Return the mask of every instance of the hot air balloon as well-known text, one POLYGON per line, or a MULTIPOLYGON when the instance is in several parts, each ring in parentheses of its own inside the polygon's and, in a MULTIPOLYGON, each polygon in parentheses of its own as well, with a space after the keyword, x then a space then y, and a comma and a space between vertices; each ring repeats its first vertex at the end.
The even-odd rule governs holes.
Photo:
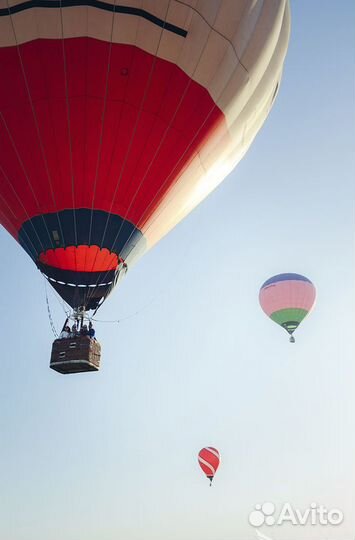
POLYGON ((79 317, 91 310, 95 312, 128 269, 214 189, 243 157, 266 118, 277 94, 289 37, 289 0, 211 0, 179 2, 175 0, 131 0, 127 2, 86 0, 14 1, 0 6, 0 222, 19 243, 52 286, 79 317))
POLYGON ((210 481, 210 486, 211 486, 215 474, 219 466, 220 462, 220 455, 218 450, 212 447, 206 447, 199 451, 198 457, 198 461, 200 466, 202 470, 210 481))
POLYGON ((315 302, 316 296, 316 289, 312 282, 307 278, 301 275, 293 273, 286 273, 277 275, 267 280, 262 286, 260 290, 259 297, 260 304, 264 312, 275 322, 284 328, 290 335, 290 342, 295 343, 293 333, 312 308, 315 302))

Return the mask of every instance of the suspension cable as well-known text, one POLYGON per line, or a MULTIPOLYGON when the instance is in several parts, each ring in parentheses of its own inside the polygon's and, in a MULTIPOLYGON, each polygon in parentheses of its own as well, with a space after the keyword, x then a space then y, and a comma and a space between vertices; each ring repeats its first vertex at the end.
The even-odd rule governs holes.
POLYGON ((46 301, 48 316, 50 324, 53 334, 57 340, 58 337, 58 334, 55 327, 52 316, 49 303, 47 288, 47 283, 45 278, 44 277, 44 281, 45 291, 46 301))
MULTIPOLYGON (((69 144, 70 163, 71 185, 72 196, 73 212, 74 234, 75 241, 75 245, 79 244, 78 243, 77 238, 77 226, 75 204, 75 183, 73 161, 73 146, 71 126, 71 115, 69 95, 68 79, 67 64, 65 44, 64 33, 64 26, 63 15, 62 0, 60 0, 60 8, 61 30, 62 44, 63 64, 64 72, 65 88, 65 92, 67 115, 68 140, 69 144)), ((77 257, 76 250, 74 250, 75 267, 77 273, 77 257)))
MULTIPOLYGON (((9 15, 14 36, 20 65, 23 78, 33 118, 37 136, 46 173, 49 183, 52 200, 57 216, 59 226, 63 240, 64 240, 62 227, 56 203, 52 181, 51 175, 49 170, 48 161, 46 156, 42 139, 38 120, 29 85, 28 80, 24 66, 20 48, 18 41, 14 23, 9 4, 9 0, 7 0, 9 15)), ((33 187, 30 181, 29 177, 12 138, 9 132, 9 136, 20 164, 35 200, 38 209, 39 211, 40 207, 33 187)), ((43 215, 41 214, 46 231, 56 257, 55 247, 43 215)), ((44 248, 42 242, 40 241, 43 250, 44 248)), ((34 229, 35 229, 32 221, 30 221, 34 229)), ((39 239, 37 231, 35 231, 38 238, 39 239)), ((5 122, 3 117, 6 128, 8 129, 5 122)))
POLYGON ((157 298, 164 292, 163 288, 158 294, 151 298, 151 300, 147 303, 141 307, 139 308, 134 312, 119 319, 111 320, 103 320, 95 319, 94 314, 91 318, 91 320, 99 323, 117 323, 115 324, 121 323, 121 322, 136 316, 146 309, 153 303, 157 300, 157 298))
MULTIPOLYGON (((177 169, 179 165, 189 150, 208 120, 216 108, 218 106, 214 103, 213 107, 209 111, 204 120, 204 121, 195 134, 194 138, 192 139, 187 147, 163 183, 160 187, 158 191, 145 209, 137 222, 137 226, 139 229, 139 224, 147 213, 149 209, 154 203, 159 195, 161 191, 171 178, 173 174, 177 169)), ((155 215, 153 220, 149 224, 145 232, 153 225, 171 201, 167 201, 165 205, 161 205, 160 211, 155 215)), ((230 75, 226 84, 221 91, 219 95, 216 100, 217 102, 224 89, 229 83, 234 75, 237 68, 237 65, 230 75)), ((133 234, 132 231, 124 244, 123 249, 125 248, 133 234)), ((130 255, 134 247, 133 245, 126 258, 130 255)), ((204 50, 207 44, 208 38, 205 43, 204 50)), ((178 177, 178 179, 181 178, 181 173, 178 177)), ((197 64, 194 71, 197 69, 198 63, 197 64)), ((213 29, 213 26, 210 26, 211 30, 213 29)), ((200 59, 203 52, 201 52, 200 59)), ((201 163, 202 167, 204 165, 201 163)), ((117 238, 115 238, 116 243, 117 238)), ((226 51, 225 57, 227 53, 226 51)))
POLYGON ((105 86, 105 90, 103 108, 101 118, 101 128, 99 144, 98 153, 96 163, 95 179, 94 180, 93 192, 89 232, 89 239, 88 244, 90 247, 91 241, 92 229, 94 206, 96 194, 96 190, 99 173, 100 164, 101 164, 102 149, 104 134, 105 123, 107 107, 108 90, 109 84, 109 79, 111 67, 112 50, 113 40, 113 35, 115 18, 115 14, 116 0, 114 0, 112 15, 110 37, 107 65, 105 86))
MULTIPOLYGON (((183 154, 180 157, 170 173, 167 177, 155 196, 148 206, 143 212, 137 223, 141 221, 147 211, 151 206, 161 190, 167 183, 178 166, 189 150, 211 115, 216 108, 216 104, 214 103, 211 109, 200 127, 194 137, 189 143, 183 154)), ((186 85, 184 91, 174 114, 173 118, 169 123, 164 133, 162 140, 165 140, 165 138, 179 109, 191 83, 194 74, 199 64, 199 60, 202 56, 207 46, 209 36, 213 29, 213 24, 210 29, 203 48, 196 63, 193 73, 186 85)), ((125 219, 142 185, 146 178, 147 173, 150 169, 160 150, 161 149, 162 141, 161 141, 144 175, 126 212, 124 220, 125 219)), ((114 245, 118 239, 122 229, 122 223, 115 237, 113 244, 114 245)), ((125 242, 122 250, 123 251, 133 234, 133 230, 125 242)), ((118 184, 111 203, 111 211, 113 206, 115 196, 117 191, 118 184)), ((103 237, 104 238, 109 219, 109 216, 106 222, 106 226, 103 237)), ((106 272, 103 279, 105 280, 109 272, 106 272)), ((233 71, 229 78, 229 80, 233 77, 234 71, 233 71)), ((97 286, 99 280, 98 278, 96 285, 97 286)))
MULTIPOLYGON (((140 106, 130 139, 129 145, 123 161, 114 192, 112 196, 112 201, 110 206, 110 210, 107 217, 100 246, 101 250, 105 238, 110 218, 110 213, 114 203, 118 188, 119 188, 129 155, 131 151, 141 117, 146 99, 151 83, 157 59, 157 56, 163 33, 166 23, 167 16, 171 1, 169 0, 165 15, 164 22, 160 34, 154 57, 146 83, 143 97, 140 103, 140 106)), ((95 286, 88 296, 88 301, 90 300, 100 280, 100 274, 98 275, 95 286)), ((98 253, 98 251, 94 258, 92 268, 94 268, 98 253)), ((106 271, 105 280, 108 273, 106 271)))

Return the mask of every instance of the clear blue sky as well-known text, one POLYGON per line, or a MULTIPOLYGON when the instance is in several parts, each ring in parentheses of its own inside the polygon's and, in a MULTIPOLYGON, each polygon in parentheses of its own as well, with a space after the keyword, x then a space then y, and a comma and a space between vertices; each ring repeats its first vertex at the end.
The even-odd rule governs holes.
MULTIPOLYGON (((305 508, 313 502, 343 509, 345 524, 333 529, 288 527, 263 529, 274 540, 349 540, 354 537, 355 419, 355 262, 354 257, 355 205, 354 68, 355 6, 352 1, 296 0, 292 3, 292 32, 282 85, 273 110, 246 157, 224 183, 131 271, 97 316, 107 321, 140 312, 118 324, 96 325, 103 348, 102 372, 62 378, 48 368, 52 336, 47 316, 43 280, 30 259, 4 230, 0 231, 1 252, 7 256, 0 259, 2 348, 0 390, 0 540, 250 540, 257 537, 247 518, 256 503, 271 501, 305 508), (279 272, 298 272, 309 277, 318 287, 317 307, 297 332, 295 346, 289 344, 286 333, 266 318, 258 304, 258 289, 265 279, 279 272), (211 490, 197 465, 196 454, 203 445, 215 445, 222 453, 222 464, 211 490)), ((61 308, 50 294, 54 319, 58 327, 64 322, 61 308)))

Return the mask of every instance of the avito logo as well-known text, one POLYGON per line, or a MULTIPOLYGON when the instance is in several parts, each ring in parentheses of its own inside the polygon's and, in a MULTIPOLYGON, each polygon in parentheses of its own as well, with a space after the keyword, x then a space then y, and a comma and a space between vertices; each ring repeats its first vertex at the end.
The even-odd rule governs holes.
POLYGON ((328 510, 324 505, 320 505, 313 503, 307 508, 302 510, 294 507, 289 503, 284 503, 279 513, 276 512, 276 506, 270 502, 256 505, 254 510, 249 514, 249 523, 254 527, 260 527, 263 525, 272 526, 276 525, 279 526, 285 523, 289 523, 295 526, 316 525, 321 525, 323 526, 330 525, 334 526, 339 525, 343 522, 344 518, 343 512, 338 509, 332 509, 328 510))

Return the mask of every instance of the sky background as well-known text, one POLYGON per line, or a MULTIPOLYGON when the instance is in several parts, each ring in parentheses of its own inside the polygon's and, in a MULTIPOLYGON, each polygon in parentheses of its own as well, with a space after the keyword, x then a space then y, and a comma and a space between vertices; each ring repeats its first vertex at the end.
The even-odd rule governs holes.
MULTIPOLYGON (((344 511, 344 523, 337 527, 264 527, 260 530, 274 540, 352 540, 355 535, 355 347, 354 338, 355 316, 355 143, 354 130, 355 4, 351 1, 293 0, 291 38, 280 91, 270 115, 243 161, 214 193, 140 261, 97 314, 99 320, 122 319, 120 323, 95 324, 103 351, 100 373, 63 377, 48 368, 52 336, 48 320, 43 279, 28 257, 3 228, 0 232, 0 276, 2 285, 1 312, 0 445, 0 539, 6 540, 253 540, 256 534, 247 517, 257 503, 272 501, 279 509, 285 501, 303 510, 313 502, 344 511), (258 304, 258 289, 267 278, 282 271, 305 274, 317 285, 317 306, 296 332, 296 344, 291 346, 286 333, 264 315, 258 304), (197 452, 208 444, 221 451, 222 463, 211 488, 197 465, 197 452)), ((48 293, 56 328, 63 324, 64 314, 53 293, 48 293)))

